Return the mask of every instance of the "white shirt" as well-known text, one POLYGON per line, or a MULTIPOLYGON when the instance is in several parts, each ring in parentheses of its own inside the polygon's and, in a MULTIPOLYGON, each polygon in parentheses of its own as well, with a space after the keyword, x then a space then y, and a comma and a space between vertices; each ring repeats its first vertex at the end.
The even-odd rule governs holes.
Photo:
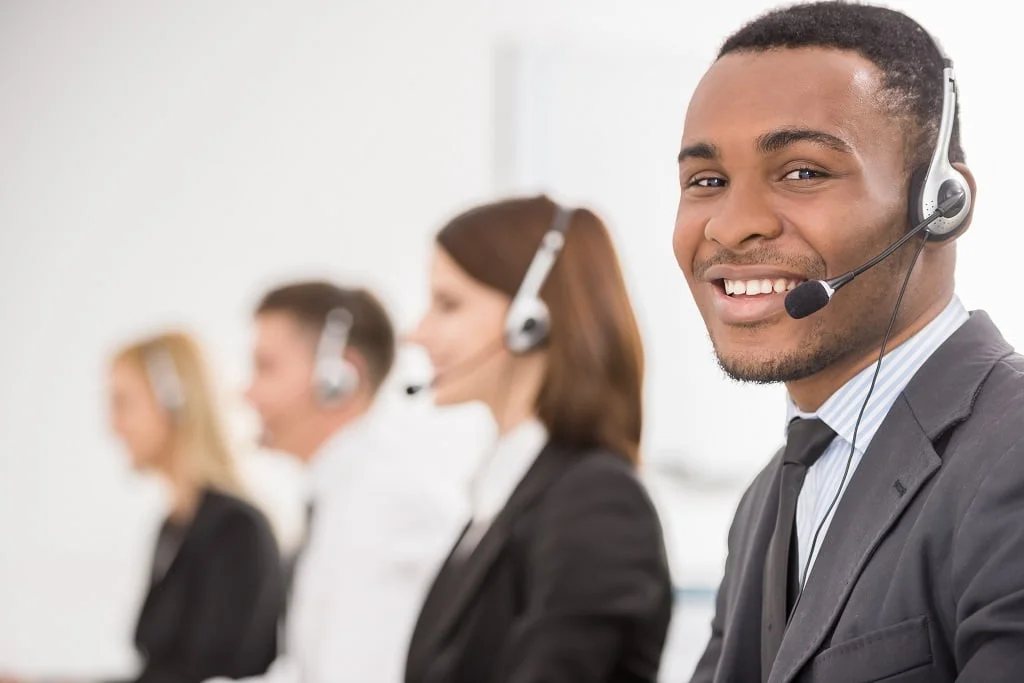
POLYGON ((885 355, 871 396, 856 434, 855 449, 851 460, 850 452, 858 416, 869 388, 876 364, 872 363, 845 384, 824 402, 816 413, 802 413, 787 395, 787 425, 794 418, 819 418, 838 434, 822 455, 809 469, 797 501, 796 518, 800 583, 804 583, 804 568, 811 569, 822 545, 840 500, 872 440, 896 399, 925 362, 970 316, 958 298, 954 296, 945 309, 918 333, 885 355), (823 518, 838 491, 840 496, 826 518, 823 518), (815 543, 814 538, 820 524, 821 530, 815 543), (808 565, 812 544, 815 549, 808 565), (849 472, 843 477, 849 459, 849 472))
POLYGON ((457 549, 458 554, 470 553, 490 526, 494 519, 507 503, 511 495, 535 461, 548 440, 547 430, 537 418, 531 418, 513 428, 499 439, 492 452, 481 464, 471 482, 470 489, 470 500, 471 522, 457 549))
POLYGON ((315 512, 307 545, 297 565, 285 626, 284 650, 265 675, 242 680, 253 683, 402 683, 409 639, 427 589, 459 528, 463 509, 458 481, 448 481, 421 451, 393 438, 394 428, 371 415, 333 435, 321 448, 308 467, 315 512))

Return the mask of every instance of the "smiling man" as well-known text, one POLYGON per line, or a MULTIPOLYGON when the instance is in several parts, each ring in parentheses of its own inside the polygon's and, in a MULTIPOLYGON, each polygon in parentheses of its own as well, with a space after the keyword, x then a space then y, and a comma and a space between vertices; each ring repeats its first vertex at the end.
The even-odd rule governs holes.
POLYGON ((1024 660, 1024 360, 1006 343, 985 312, 968 312, 954 294, 956 240, 970 224, 976 187, 961 148, 952 68, 928 33, 904 14, 872 6, 828 2, 788 7, 764 15, 730 37, 698 86, 687 110, 679 158, 681 192, 673 248, 709 331, 720 366, 734 380, 787 385, 786 446, 773 457, 742 497, 729 534, 729 552, 708 645, 693 682, 1019 681, 1024 660), (834 278, 867 262, 926 220, 928 228, 836 293, 823 309, 798 320, 786 312, 786 296, 806 281, 834 278))

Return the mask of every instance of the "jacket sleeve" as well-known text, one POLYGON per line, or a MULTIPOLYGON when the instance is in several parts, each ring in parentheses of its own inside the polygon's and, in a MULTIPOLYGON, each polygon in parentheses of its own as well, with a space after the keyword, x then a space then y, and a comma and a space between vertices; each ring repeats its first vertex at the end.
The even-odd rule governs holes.
POLYGON ((672 594, 660 523, 641 483, 616 456, 602 454, 574 466, 546 493, 537 523, 538 532, 528 551, 525 613, 514 622, 496 670, 501 672, 501 683, 595 683, 609 680, 627 634, 640 627, 649 633, 649 671, 638 672, 643 679, 655 679, 671 613, 672 594))
POLYGON ((1024 564, 1024 444, 1018 442, 1005 453, 982 482, 955 533, 952 552, 953 584, 956 606, 955 656, 958 672, 957 683, 1000 683, 1020 680, 1024 665, 1024 564))
POLYGON ((690 683, 712 683, 719 663, 722 649, 728 598, 734 578, 738 520, 744 508, 744 502, 749 494, 749 489, 739 504, 728 534, 727 553, 723 576, 716 593, 715 604, 715 612, 711 622, 711 632, 707 645, 694 670, 690 683))

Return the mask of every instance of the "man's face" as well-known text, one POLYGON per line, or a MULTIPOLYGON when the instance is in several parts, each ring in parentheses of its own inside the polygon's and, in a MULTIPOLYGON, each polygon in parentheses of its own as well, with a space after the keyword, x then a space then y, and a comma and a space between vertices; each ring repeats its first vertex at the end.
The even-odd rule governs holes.
POLYGON ((252 380, 246 396, 259 414, 264 430, 265 445, 301 456, 307 456, 310 426, 320 411, 311 386, 315 360, 314 343, 309 333, 288 313, 268 312, 257 315, 252 380))
POLYGON ((792 320, 784 310, 785 293, 801 281, 835 276, 854 268, 881 251, 906 229, 907 176, 903 122, 888 114, 879 97, 883 74, 872 63, 855 53, 828 49, 806 48, 727 54, 711 67, 694 93, 686 115, 679 164, 681 192, 673 241, 674 251, 708 329, 722 368, 735 379, 761 382, 794 381, 874 348, 881 340, 912 253, 910 246, 848 285, 825 309, 803 320, 792 320))

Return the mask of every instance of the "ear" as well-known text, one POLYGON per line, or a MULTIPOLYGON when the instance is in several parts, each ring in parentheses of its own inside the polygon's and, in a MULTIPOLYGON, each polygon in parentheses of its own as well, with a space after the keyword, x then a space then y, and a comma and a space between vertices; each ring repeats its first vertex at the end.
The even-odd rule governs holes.
POLYGON ((364 390, 369 388, 370 384, 369 367, 363 355, 353 348, 349 347, 345 351, 343 355, 344 359, 355 369, 358 376, 358 382, 355 393, 357 394, 364 390))

